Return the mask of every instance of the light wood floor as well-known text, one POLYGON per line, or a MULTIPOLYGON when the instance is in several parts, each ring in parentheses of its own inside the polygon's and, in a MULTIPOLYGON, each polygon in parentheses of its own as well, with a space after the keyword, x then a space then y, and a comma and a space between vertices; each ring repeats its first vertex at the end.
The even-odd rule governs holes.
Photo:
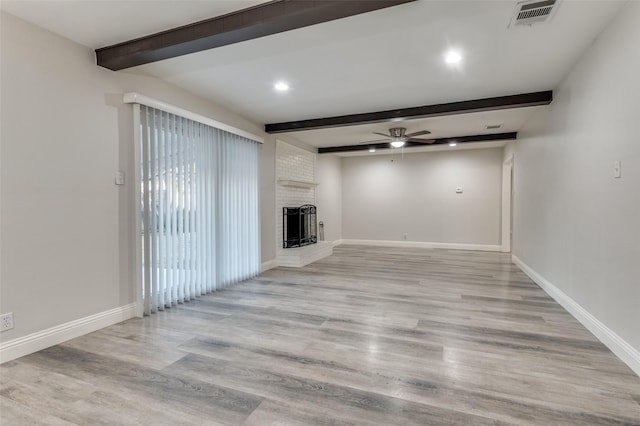
POLYGON ((339 246, 332 257, 300 269, 277 268, 258 278, 148 318, 130 320, 0 366, 0 414, 3 425, 113 424, 184 425, 217 424, 244 425, 351 425, 530 424, 537 425, 640 424, 640 379, 520 271, 503 254, 460 251, 339 246))

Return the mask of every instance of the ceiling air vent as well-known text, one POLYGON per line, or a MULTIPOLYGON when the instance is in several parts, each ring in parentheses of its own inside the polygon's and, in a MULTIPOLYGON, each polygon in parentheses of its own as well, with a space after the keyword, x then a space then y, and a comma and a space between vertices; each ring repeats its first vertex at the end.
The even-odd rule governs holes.
POLYGON ((509 25, 509 27, 525 25, 531 25, 549 20, 555 13, 558 7, 557 0, 532 0, 517 3, 513 16, 509 25))
POLYGON ((496 130, 501 128, 502 126, 502 124, 494 124, 490 125, 486 125, 485 128, 487 130, 496 130))

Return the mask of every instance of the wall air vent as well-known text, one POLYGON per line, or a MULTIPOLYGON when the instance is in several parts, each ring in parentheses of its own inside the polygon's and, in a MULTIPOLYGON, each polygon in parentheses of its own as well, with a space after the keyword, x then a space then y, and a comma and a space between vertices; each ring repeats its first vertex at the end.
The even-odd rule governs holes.
POLYGON ((526 25, 530 26, 537 23, 545 22, 552 18, 557 10, 559 1, 557 0, 529 0, 527 1, 517 3, 509 27, 526 25))
POLYGON ((485 128, 487 130, 496 130, 501 128, 502 126, 502 124, 494 124, 490 125, 486 125, 485 128))

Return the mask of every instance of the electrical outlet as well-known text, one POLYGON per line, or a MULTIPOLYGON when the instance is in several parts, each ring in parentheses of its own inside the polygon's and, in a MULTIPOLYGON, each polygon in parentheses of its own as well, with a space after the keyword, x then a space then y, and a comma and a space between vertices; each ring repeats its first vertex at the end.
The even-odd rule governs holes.
POLYGON ((6 331, 14 328, 13 315, 13 313, 6 313, 8 314, 4 314, 0 315, 0 332, 6 331))
POLYGON ((406 240, 407 240, 408 236, 408 234, 406 233, 403 234, 403 239, 406 240))

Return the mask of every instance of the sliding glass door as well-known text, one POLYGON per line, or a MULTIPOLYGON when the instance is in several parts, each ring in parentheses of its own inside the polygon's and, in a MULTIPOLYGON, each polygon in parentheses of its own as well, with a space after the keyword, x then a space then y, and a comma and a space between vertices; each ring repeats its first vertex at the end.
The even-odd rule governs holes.
POLYGON ((140 168, 139 172, 141 224, 142 296, 145 314, 161 310, 254 276, 260 273, 260 248, 258 162, 259 148, 257 142, 180 116, 146 106, 140 104, 140 168))

